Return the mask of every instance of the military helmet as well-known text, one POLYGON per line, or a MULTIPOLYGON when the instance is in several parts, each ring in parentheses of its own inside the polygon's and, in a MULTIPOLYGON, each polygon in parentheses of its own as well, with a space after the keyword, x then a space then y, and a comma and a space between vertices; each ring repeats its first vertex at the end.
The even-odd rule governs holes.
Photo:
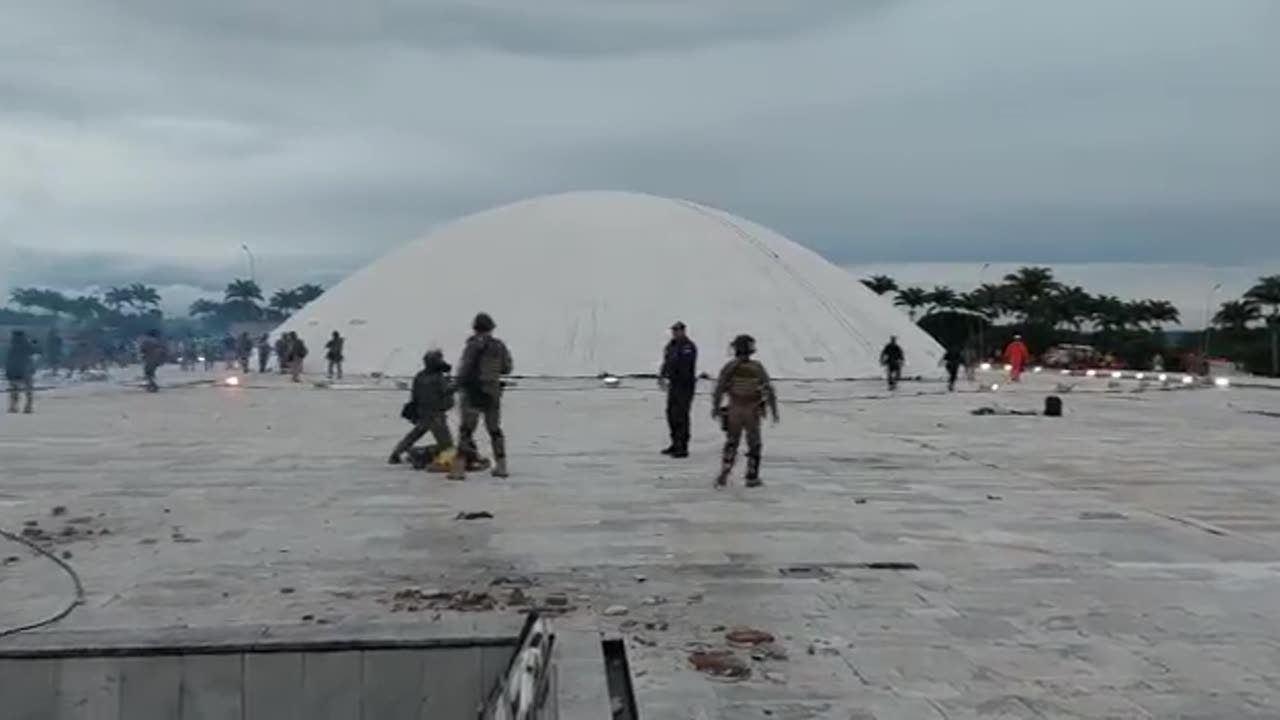
POLYGON ((488 313, 480 312, 475 317, 472 325, 472 329, 477 332, 491 332, 496 328, 496 324, 493 319, 488 313))
POLYGON ((731 345, 736 355, 740 355, 744 356, 753 354, 755 351, 755 341, 753 337, 747 334, 741 334, 733 339, 731 345))

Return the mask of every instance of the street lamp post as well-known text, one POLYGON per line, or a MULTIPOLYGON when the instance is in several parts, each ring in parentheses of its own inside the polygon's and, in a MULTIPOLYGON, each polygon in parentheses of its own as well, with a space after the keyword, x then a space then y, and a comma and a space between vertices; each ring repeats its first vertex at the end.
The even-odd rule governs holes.
POLYGON ((249 266, 250 280, 256 283, 256 264, 254 255, 247 244, 242 244, 241 249, 247 255, 249 266))
MULTIPOLYGON (((978 324, 978 360, 983 361, 986 357, 985 353, 984 328, 986 321, 985 316, 979 315, 977 320, 978 324)), ((989 269, 990 263, 984 263, 979 271, 977 289, 982 288, 985 272, 989 269)))
POLYGON ((1215 295, 1222 287, 1221 283, 1216 283, 1210 290, 1206 296, 1204 311, 1202 348, 1202 356, 1207 364, 1210 351, 1210 338, 1212 330, 1211 325, 1211 314, 1212 303, 1215 295))

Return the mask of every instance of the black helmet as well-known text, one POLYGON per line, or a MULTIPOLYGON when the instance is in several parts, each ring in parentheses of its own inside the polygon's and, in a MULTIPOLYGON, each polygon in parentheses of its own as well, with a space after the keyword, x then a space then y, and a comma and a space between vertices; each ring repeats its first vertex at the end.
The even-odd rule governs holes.
POLYGON ((429 370, 435 370, 440 369, 447 373, 451 369, 448 363, 444 360, 444 356, 442 351, 438 349, 431 349, 426 352, 423 357, 423 363, 425 368, 429 370))
POLYGON ((731 345, 736 355, 745 356, 752 355, 755 351, 755 341, 753 337, 747 334, 741 334, 733 339, 731 345))
POLYGON ((472 325, 472 329, 477 332, 491 332, 497 327, 493 319, 488 313, 480 312, 475 317, 472 325))

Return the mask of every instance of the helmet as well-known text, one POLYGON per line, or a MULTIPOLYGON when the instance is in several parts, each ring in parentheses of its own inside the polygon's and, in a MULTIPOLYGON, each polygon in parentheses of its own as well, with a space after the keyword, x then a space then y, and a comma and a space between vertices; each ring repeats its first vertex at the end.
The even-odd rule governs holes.
POLYGON ((480 312, 475 317, 472 325, 472 329, 477 332, 491 332, 497 327, 493 319, 488 313, 480 312))
POLYGON ((431 349, 426 352, 423 357, 423 366, 429 370, 443 369, 446 373, 450 368, 449 364, 444 360, 444 356, 442 351, 438 349, 431 349))
POLYGON ((747 334, 741 334, 733 339, 731 345, 736 355, 740 355, 744 356, 753 354, 755 351, 755 341, 753 337, 747 334))

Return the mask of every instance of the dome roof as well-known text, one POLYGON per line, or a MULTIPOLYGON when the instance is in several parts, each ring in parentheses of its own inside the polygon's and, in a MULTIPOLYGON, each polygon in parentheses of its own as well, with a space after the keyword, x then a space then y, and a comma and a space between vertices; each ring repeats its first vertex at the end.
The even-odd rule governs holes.
POLYGON ((905 348, 908 374, 935 374, 942 348, 908 318, 845 271, 799 245, 755 223, 692 202, 622 192, 581 192, 535 198, 464 217, 384 256, 333 287, 280 328, 299 332, 317 356, 333 329, 345 335, 348 372, 413 375, 426 348, 437 347, 456 358, 476 311, 490 312, 514 357, 517 376, 565 377, 656 373, 670 324, 681 320, 700 347, 700 371, 715 373, 728 353, 728 341, 744 331, 756 337, 759 357, 778 378, 846 378, 879 376, 879 348, 894 334, 905 348))

